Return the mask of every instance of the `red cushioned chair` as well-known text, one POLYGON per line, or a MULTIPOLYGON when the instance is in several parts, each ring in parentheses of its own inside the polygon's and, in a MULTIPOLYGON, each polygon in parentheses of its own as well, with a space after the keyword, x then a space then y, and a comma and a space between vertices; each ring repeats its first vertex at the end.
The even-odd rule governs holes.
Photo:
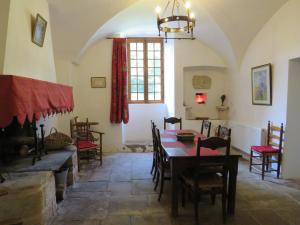
POLYGON ((278 179, 280 175, 281 162, 283 146, 283 136, 285 131, 284 130, 283 125, 282 123, 280 127, 276 126, 273 126, 269 120, 268 124, 267 133, 267 144, 264 146, 251 146, 250 159, 249 171, 251 172, 253 168, 257 170, 256 165, 261 166, 261 170, 260 170, 262 178, 263 181, 264 179, 265 173, 268 172, 276 171, 278 179), (275 164, 276 168, 272 168, 273 164, 275 164))
POLYGON ((96 131, 90 129, 90 124, 87 118, 86 122, 76 122, 76 141, 78 156, 78 166, 80 169, 80 159, 84 159, 83 158, 88 160, 92 158, 96 158, 99 155, 100 165, 102 165, 102 136, 104 133, 96 131), (96 138, 92 135, 94 134, 98 136, 97 138, 96 138))

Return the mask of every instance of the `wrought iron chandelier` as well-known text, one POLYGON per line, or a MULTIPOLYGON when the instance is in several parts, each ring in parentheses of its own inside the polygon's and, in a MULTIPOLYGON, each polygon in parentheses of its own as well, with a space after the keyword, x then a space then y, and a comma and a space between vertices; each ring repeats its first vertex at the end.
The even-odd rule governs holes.
POLYGON ((185 32, 189 34, 190 34, 190 39, 194 39, 193 34, 193 30, 195 26, 195 15, 191 10, 191 5, 190 1, 180 0, 168 0, 167 4, 164 10, 161 15, 161 9, 158 5, 155 10, 157 15, 157 24, 159 32, 159 36, 161 36, 161 32, 165 33, 165 38, 167 38, 167 34, 170 33, 174 33, 185 32), (169 16, 166 16, 167 13, 169 13, 169 16))

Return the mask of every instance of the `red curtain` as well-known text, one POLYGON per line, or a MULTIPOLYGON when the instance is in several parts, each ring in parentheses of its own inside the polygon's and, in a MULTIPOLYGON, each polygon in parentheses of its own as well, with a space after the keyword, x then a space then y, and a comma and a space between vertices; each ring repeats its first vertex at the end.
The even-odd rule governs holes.
POLYGON ((127 80, 127 66, 126 39, 119 38, 113 40, 113 44, 112 67, 112 91, 111 108, 111 112, 110 117, 111 123, 122 123, 120 122, 128 123, 129 118, 128 107, 128 103, 127 80))

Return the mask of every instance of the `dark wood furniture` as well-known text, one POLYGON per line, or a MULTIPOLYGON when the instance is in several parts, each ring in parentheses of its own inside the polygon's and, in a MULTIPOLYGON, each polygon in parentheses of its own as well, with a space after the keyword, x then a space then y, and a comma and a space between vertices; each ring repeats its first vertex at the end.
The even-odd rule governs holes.
POLYGON ((179 123, 180 125, 180 130, 182 130, 182 118, 170 117, 168 118, 164 118, 164 130, 166 130, 166 126, 169 122, 169 124, 174 124, 179 123))
POLYGON ((198 159, 196 157, 196 151, 191 150, 192 147, 196 147, 194 142, 190 143, 180 143, 183 145, 179 147, 171 146, 170 144, 178 143, 176 137, 164 137, 164 133, 161 136, 162 147, 168 160, 170 164, 171 174, 171 190, 172 200, 171 213, 173 217, 178 216, 178 197, 179 175, 188 168, 194 167, 197 163, 222 163, 226 162, 228 169, 229 173, 228 184, 227 209, 227 214, 232 216, 235 212, 236 183, 237 178, 238 168, 238 162, 241 155, 231 155, 227 156, 223 155, 212 155, 206 154, 206 156, 203 156, 198 159))
POLYGON ((228 156, 230 151, 230 139, 228 140, 218 137, 213 137, 202 140, 199 137, 197 142, 196 157, 196 165, 195 167, 184 172, 182 176, 182 181, 183 185, 182 190, 182 202, 184 207, 185 197, 185 191, 186 189, 193 193, 193 200, 194 204, 195 218, 196 224, 199 224, 198 208, 198 204, 199 196, 207 193, 211 195, 213 204, 214 204, 216 194, 222 194, 222 207, 223 223, 227 222, 226 221, 227 211, 226 205, 227 201, 227 185, 228 169, 226 160, 218 163, 212 162, 209 163, 200 161, 201 155, 201 149, 208 148, 214 150, 226 147, 226 156, 228 156))
POLYGON ((210 137, 211 126, 211 122, 207 120, 202 120, 201 131, 202 132, 200 132, 203 137, 208 137, 206 138, 210 137))
POLYGON ((152 136, 153 150, 153 157, 151 169, 150 173, 153 174, 153 181, 155 180, 157 172, 157 156, 158 152, 157 148, 155 132, 155 128, 156 126, 152 120, 151 121, 151 132, 152 136))
POLYGON ((99 155, 100 165, 102 165, 102 137, 104 133, 103 132, 95 131, 90 128, 91 124, 87 118, 86 122, 77 122, 76 125, 76 142, 78 154, 78 166, 80 170, 80 159, 83 158, 89 159, 94 158, 98 155, 99 155), (94 135, 98 135, 95 139, 94 135))
POLYGON ((157 147, 157 171, 157 176, 156 178, 154 191, 157 187, 160 180, 160 186, 158 200, 159 202, 163 193, 164 185, 165 180, 169 180, 171 179, 170 172, 170 166, 169 162, 168 162, 163 148, 162 147, 161 143, 160 132, 158 128, 155 128, 155 140, 157 147))
POLYGON ((231 128, 230 128, 223 126, 219 125, 217 129, 217 132, 216 136, 226 139, 231 138, 231 128))
POLYGON ((267 142, 265 146, 251 146, 250 153, 250 161, 249 170, 251 173, 252 169, 252 168, 257 169, 255 166, 257 165, 261 166, 261 170, 260 170, 262 178, 262 180, 264 180, 265 174, 265 172, 269 172, 276 171, 278 179, 280 175, 281 164, 282 152, 283 149, 284 135, 285 132, 282 123, 280 127, 272 125, 270 121, 268 122, 267 135, 267 142), (276 168, 272 168, 272 164, 276 164, 276 168))

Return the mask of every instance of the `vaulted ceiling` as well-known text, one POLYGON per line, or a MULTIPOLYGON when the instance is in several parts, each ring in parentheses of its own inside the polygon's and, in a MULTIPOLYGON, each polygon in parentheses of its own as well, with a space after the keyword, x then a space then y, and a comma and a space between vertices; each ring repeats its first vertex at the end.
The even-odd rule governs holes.
MULTIPOLYGON (((48 0, 50 8, 51 22, 55 56, 61 58, 72 61, 77 61, 84 52, 87 49, 95 42, 109 35, 121 32, 130 35, 148 35, 153 36, 157 35, 157 31, 154 10, 155 6, 159 4, 164 7, 168 0, 78 0, 48 0)), ((207 44, 221 54, 228 61, 233 60, 239 63, 251 41, 263 26, 287 0, 191 0, 193 9, 196 15, 197 21, 195 32, 196 38, 207 44)))

